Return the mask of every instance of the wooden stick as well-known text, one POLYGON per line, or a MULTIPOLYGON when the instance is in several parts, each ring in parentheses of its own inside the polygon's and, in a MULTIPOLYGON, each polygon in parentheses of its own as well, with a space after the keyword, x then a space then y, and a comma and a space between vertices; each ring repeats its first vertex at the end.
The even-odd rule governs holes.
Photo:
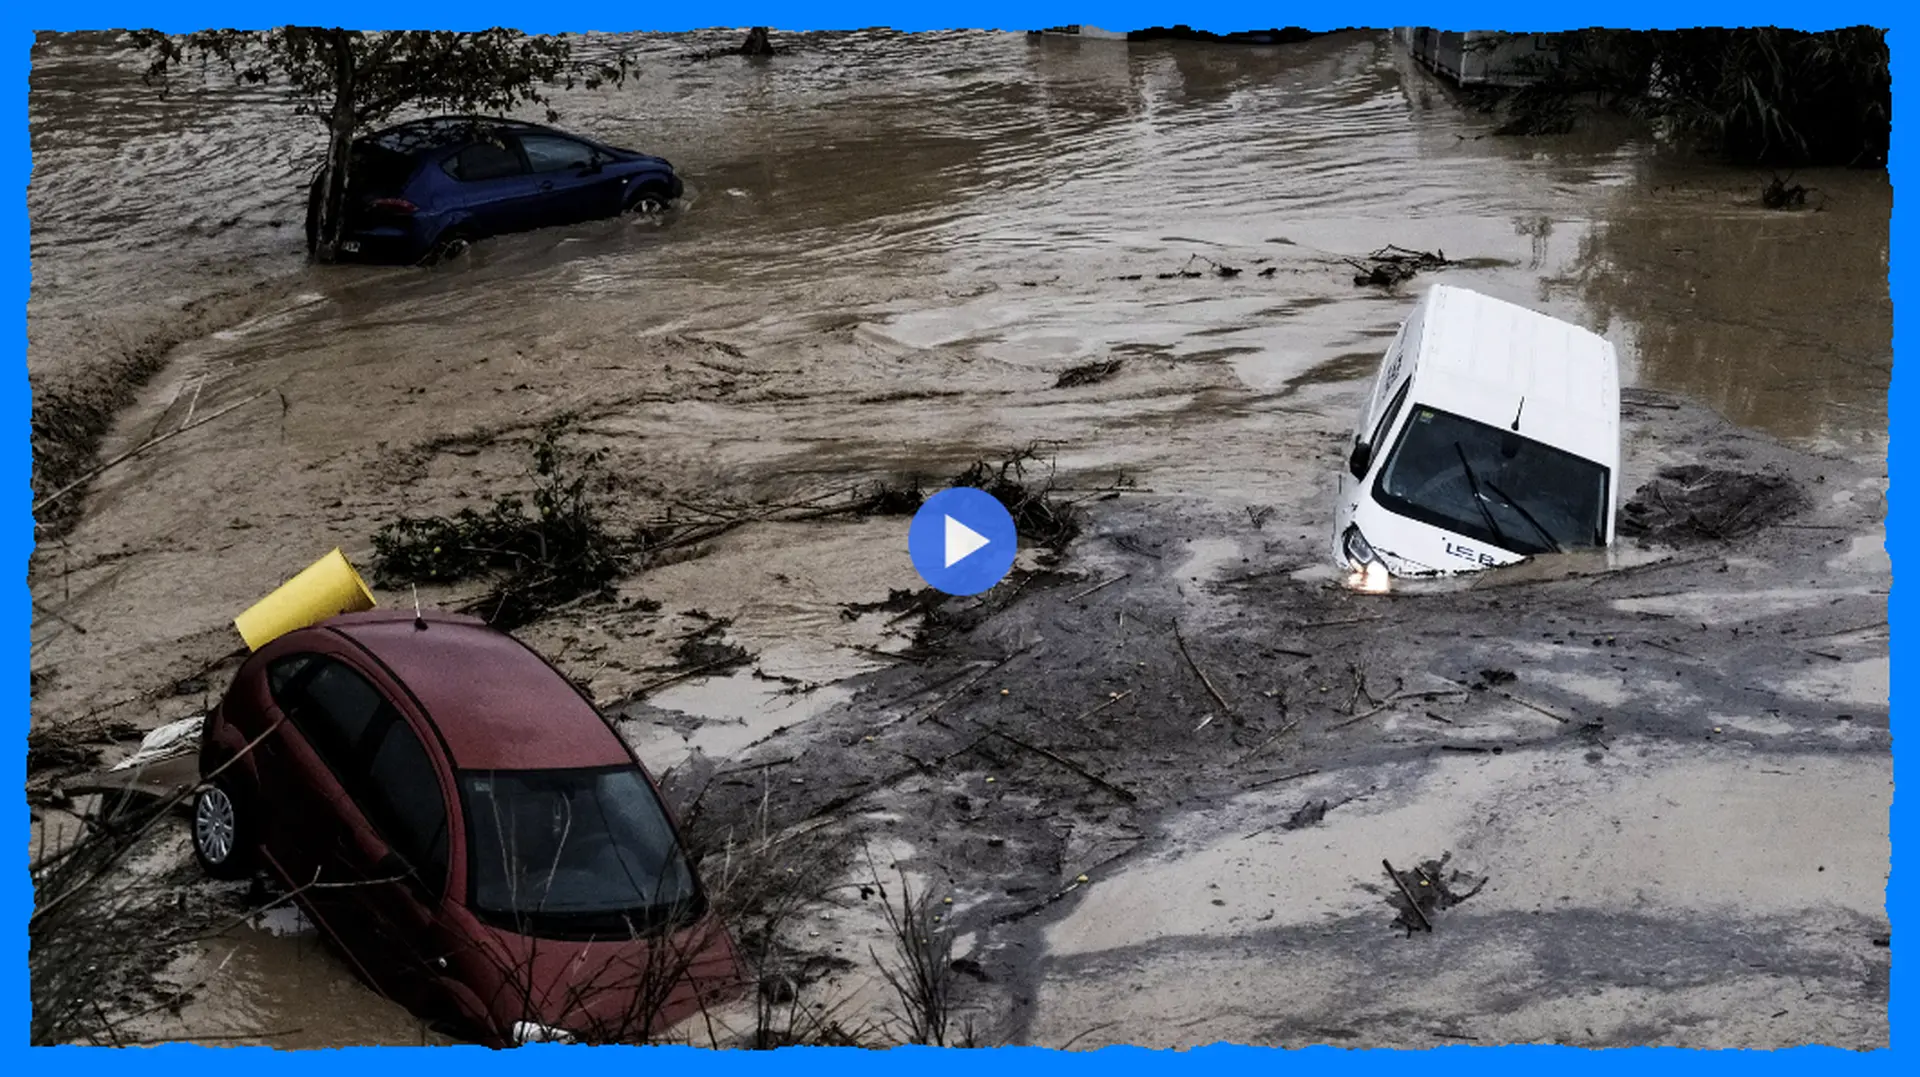
POLYGON ((1129 804, 1138 801, 1135 794, 1087 770, 1078 764, 1044 747, 1027 742, 996 728, 982 726, 990 733, 1018 746, 1039 754, 1114 794, 1129 804))
POLYGON ((1395 871, 1388 860, 1383 858, 1383 866, 1388 874, 1407 901, 1411 909, 1424 929, 1431 934, 1432 924, 1403 880, 1395 871))
POLYGON ((1309 768, 1304 770, 1298 771, 1253 783, 1244 788, 1250 790, 1264 788, 1271 785, 1296 779, 1315 775, 1319 773, 1319 768, 1309 768))
POLYGON ((211 422, 238 408, 270 394, 270 390, 236 402, 172 431, 149 439, 138 446, 119 455, 89 470, 59 489, 47 495, 33 504, 31 512, 36 513, 108 470, 154 447, 186 432, 211 422))
POLYGON ((1329 619, 1311 622, 1305 622, 1295 626, 1295 628, 1311 628, 1367 622, 1381 619, 1378 615, 1362 615, 1350 617, 1329 619))
POLYGON ((1111 698, 1082 713, 1073 720, 1074 724, 1089 718, 1111 706, 1131 697, 1134 693, 1130 690, 1111 698))
POLYGON ((926 659, 905 653, 887 651, 879 648, 858 644, 841 644, 847 649, 885 660, 911 664, 924 664, 926 659))
POLYGON ((32 608, 68 627, 81 635, 89 634, 87 630, 58 611, 45 606, 36 598, 30 598, 32 608))
POLYGON ((1080 873, 1089 878, 1089 884, 1083 884, 1076 880, 1042 900, 1025 908, 1002 914, 991 921, 990 926, 997 926, 1023 919, 1048 907, 1084 885, 1090 885, 1091 877, 1097 872, 1134 852, 1147 839, 1136 837, 1127 848, 1080 873))
POLYGON ((992 665, 980 670, 978 674, 968 680, 953 692, 942 698, 930 707, 916 720, 916 724, 923 723, 931 718, 948 703, 952 701, 990 673, 994 672, 1032 649, 1035 644, 1030 643, 1011 653, 992 665))
POLYGON ((1535 704, 1504 690, 1499 690, 1498 694, 1510 700, 1536 712, 1553 719, 1562 724, 1571 724, 1571 720, 1555 713, 1539 705, 1535 704))
POLYGON ((1289 722, 1271 736, 1254 748, 1246 753, 1236 761, 1236 765, 1244 763, 1269 746, 1283 735, 1292 730, 1299 724, 1299 719, 1289 722))
POLYGON ((950 693, 942 697, 920 715, 916 720, 916 724, 925 722, 931 719, 942 709, 985 677, 994 667, 990 667, 979 671, 950 693))
POLYGON ((644 685, 629 694, 625 702, 635 702, 654 691, 717 669, 721 667, 740 663, 737 658, 724 658, 698 666, 644 685))
POLYGON ((1217 689, 1189 652, 1176 621, 1172 628, 1179 648, 1187 662, 1222 709, 1229 715, 1233 715, 1233 709, 1224 697, 1217 689))
POLYGON ((1130 577, 1130 572, 1116 576, 1069 597, 1068 602, 1077 601, 1105 588, 1130 577))
POLYGON ((1396 696, 1350 718, 1327 727, 1329 731, 1348 727, 1389 708, 1399 701, 1400 697, 1396 696))

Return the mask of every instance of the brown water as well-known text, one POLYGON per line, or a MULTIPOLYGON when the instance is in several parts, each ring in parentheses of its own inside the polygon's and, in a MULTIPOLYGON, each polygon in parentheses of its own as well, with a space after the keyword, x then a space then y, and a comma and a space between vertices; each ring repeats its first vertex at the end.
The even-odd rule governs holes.
POLYGON ((1244 390, 1271 391, 1332 357, 1368 351, 1406 304, 1349 287, 1335 261, 1388 242, 1503 263, 1446 276, 1586 322, 1624 343, 1638 381, 1697 393, 1733 417, 1797 439, 1875 441, 1891 359, 1891 311, 1885 280, 1891 190, 1882 173, 1801 173, 1822 212, 1774 213, 1757 207, 1760 174, 1709 166, 1622 132, 1544 140, 1496 140, 1378 37, 1355 34, 1279 49, 1212 49, 960 32, 917 36, 869 32, 807 37, 794 54, 769 63, 685 60, 727 34, 629 38, 642 70, 625 89, 563 97, 564 122, 672 158, 693 188, 685 213, 658 233, 603 225, 502 240, 455 274, 300 270, 300 192, 320 145, 315 123, 292 115, 271 90, 212 88, 160 98, 139 80, 140 60, 103 35, 44 36, 34 50, 31 99, 34 370, 87 361, 72 327, 163 313, 216 289, 288 272, 328 298, 318 325, 374 322, 383 333, 425 326, 447 352, 501 345, 591 346, 682 321, 793 332, 859 316, 908 349, 944 344, 1018 368, 1123 349, 1226 358, 1244 390), (1262 257, 1281 270, 1273 280, 1154 282, 1195 254, 1245 266, 1262 257))
MULTIPOLYGON (((177 677, 182 652, 225 649, 228 618, 335 542, 359 559, 374 528, 399 510, 444 509, 520 478, 521 460, 492 451, 410 461, 403 450, 432 436, 525 426, 563 408, 582 412, 636 502, 721 504, 807 494, 903 469, 944 469, 1041 438, 1055 443, 1062 471, 1093 483, 1123 469, 1157 491, 1256 501, 1273 489, 1275 454, 1325 452, 1348 423, 1358 387, 1410 299, 1354 287, 1342 260, 1387 244, 1444 251, 1464 265, 1433 276, 1546 309, 1604 332, 1622 346, 1629 382, 1690 392, 1734 419, 1810 447, 1884 460, 1892 328, 1886 274, 1891 191, 1883 173, 1800 173, 1823 210, 1778 214, 1757 206, 1762 175, 1712 165, 1613 127, 1561 139, 1499 140, 1375 34, 1345 35, 1278 49, 1143 45, 962 32, 915 36, 878 32, 806 36, 773 62, 685 59, 732 34, 633 37, 641 72, 624 89, 562 95, 563 124, 669 157, 688 180, 687 203, 663 224, 604 222, 488 241, 444 270, 303 266, 300 191, 320 145, 318 129, 266 90, 203 89, 160 100, 139 80, 140 60, 103 35, 42 36, 32 55, 30 368, 36 377, 82 377, 152 338, 185 340, 108 448, 124 447, 167 423, 269 390, 282 393, 103 477, 61 555, 87 567, 35 585, 93 631, 35 625, 36 667, 116 671, 50 681, 33 704, 36 717, 78 710, 177 677), (1126 360, 1121 376, 1096 388, 1054 391, 1061 369, 1113 355, 1126 360), (213 302, 233 322, 211 337, 179 329, 194 302, 213 302), (1236 278, 1157 279, 1198 257, 1243 268, 1236 278)), ((639 592, 730 617, 755 652, 786 651, 790 675, 821 682, 862 665, 846 648, 877 642, 842 624, 834 605, 913 583, 903 548, 877 547, 840 525, 743 531, 711 556, 647 574, 639 592)), ((343 984, 337 962, 312 946, 248 931, 189 962, 228 962, 197 1014, 207 1035, 302 1029, 273 1042, 418 1042, 418 1027, 343 984)), ((649 643, 565 625, 530 630, 543 649, 604 648, 577 668, 606 699, 646 680, 649 643)), ((683 741, 723 753, 763 734, 765 690, 741 680, 684 687, 682 704, 724 712, 729 730, 683 741)))

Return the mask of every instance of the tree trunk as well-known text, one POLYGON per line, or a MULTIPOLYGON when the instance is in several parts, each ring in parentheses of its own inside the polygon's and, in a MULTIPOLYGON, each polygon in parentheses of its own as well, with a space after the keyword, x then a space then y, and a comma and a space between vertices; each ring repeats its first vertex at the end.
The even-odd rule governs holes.
POLYGON ((322 199, 314 256, 320 262, 333 262, 337 257, 345 223, 346 193, 355 121, 355 67, 351 40, 343 30, 328 31, 334 55, 334 101, 328 120, 329 136, 329 151, 322 179, 322 199))

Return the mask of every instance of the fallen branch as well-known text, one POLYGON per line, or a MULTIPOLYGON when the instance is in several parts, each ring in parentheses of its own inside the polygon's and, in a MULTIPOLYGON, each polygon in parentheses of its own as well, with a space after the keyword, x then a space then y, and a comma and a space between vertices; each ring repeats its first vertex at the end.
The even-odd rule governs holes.
POLYGON ((1571 720, 1543 707, 1503 690, 1498 690, 1496 693, 1509 700, 1552 719, 1562 724, 1571 724, 1571 720))
POLYGON ((1076 724, 1097 714, 1111 706, 1131 697, 1134 693, 1130 690, 1114 696, 1077 716, 1071 724, 1076 724))
POLYGON ((1082 872, 1076 880, 1040 901, 1026 908, 1003 914, 992 921, 990 926, 997 926, 1023 919, 1045 909, 1081 887, 1090 884, 1093 873, 1116 862, 1134 851, 1145 841, 1145 837, 1135 838, 1127 848, 1082 872), (1084 884, 1081 879, 1088 880, 1084 884))
POLYGON ((236 402, 167 433, 149 439, 138 446, 96 466, 33 504, 31 511, 35 514, 101 474, 173 438, 211 422, 241 407, 271 394, 271 389, 236 402))
POLYGON ((1130 572, 1116 576, 1083 591, 1069 597, 1067 601, 1073 602, 1086 597, 1107 587, 1130 577, 1130 572))
POLYGON ((1319 773, 1319 768, 1310 768, 1252 783, 1244 788, 1248 790, 1260 789, 1283 782, 1315 775, 1319 773))
POLYGON ((850 792, 836 796, 807 814, 800 823, 804 824, 818 820, 880 789, 889 787, 925 770, 919 762, 910 760, 911 766, 889 773, 850 792))
POLYGON ((31 598, 30 602, 33 609, 54 620, 65 625, 81 635, 87 635, 89 631, 60 612, 42 605, 38 598, 31 598))
POLYGON ((1299 725, 1300 720, 1296 719, 1287 723, 1279 730, 1234 762, 1236 766, 1244 763, 1299 725))
POLYGON ((159 1037, 122 1041, 116 1039, 116 1046, 141 1047, 186 1043, 197 1044, 251 1040, 265 1041, 295 1035, 305 1031, 301 1026, 264 1032, 247 1033, 195 1034, 172 1034, 159 1037))
POLYGON ((1137 802, 1137 795, 1095 774, 1076 763, 1047 748, 1030 743, 996 728, 982 725, 988 732, 1017 746, 1039 754, 1113 794, 1128 803, 1137 802))
POLYGON ((844 648, 889 661, 913 664, 924 664, 926 659, 909 654, 888 651, 875 647, 856 644, 842 644, 844 648))
POLYGON ((1013 652, 992 665, 985 668, 953 692, 939 700, 916 720, 916 724, 923 723, 933 717, 936 713, 990 673, 994 672, 1032 649, 1034 644, 1030 643, 1013 652))
POLYGON ((1231 716, 1234 710, 1224 697, 1217 689, 1189 652, 1177 622, 1173 625, 1173 632, 1180 651, 1190 666, 1225 713, 1231 716))
POLYGON ((1332 626, 1375 621, 1381 619, 1379 615, 1362 615, 1350 617, 1338 618, 1309 622, 1304 622, 1293 627, 1301 629, 1332 626))
POLYGON ((726 666, 738 664, 740 660, 737 656, 725 657, 646 684, 635 690, 628 695, 626 702, 635 702, 660 689, 682 681, 690 679, 726 666))

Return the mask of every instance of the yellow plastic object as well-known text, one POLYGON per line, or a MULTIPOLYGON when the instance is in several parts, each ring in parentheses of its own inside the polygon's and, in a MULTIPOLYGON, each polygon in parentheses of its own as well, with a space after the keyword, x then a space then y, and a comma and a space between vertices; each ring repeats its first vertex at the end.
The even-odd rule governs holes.
POLYGON ((233 624, 251 652, 288 632, 316 624, 338 614, 372 609, 376 604, 371 590, 337 547, 237 617, 233 624))

